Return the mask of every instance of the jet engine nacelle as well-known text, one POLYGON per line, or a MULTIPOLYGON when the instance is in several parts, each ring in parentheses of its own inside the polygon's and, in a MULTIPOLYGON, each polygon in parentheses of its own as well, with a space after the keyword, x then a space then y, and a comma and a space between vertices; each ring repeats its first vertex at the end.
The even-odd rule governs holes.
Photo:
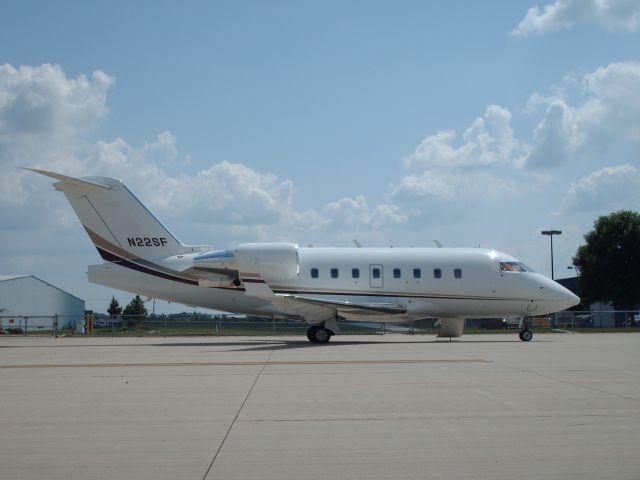
POLYGON ((299 272, 298 251, 298 246, 293 243, 247 243, 239 245, 236 254, 241 278, 246 274, 258 274, 266 281, 291 279, 297 276, 299 272))
POLYGON ((233 251, 227 250, 212 250, 200 254, 194 257, 193 262, 193 266, 201 268, 206 268, 224 271, 225 270, 237 270, 237 262, 233 251))

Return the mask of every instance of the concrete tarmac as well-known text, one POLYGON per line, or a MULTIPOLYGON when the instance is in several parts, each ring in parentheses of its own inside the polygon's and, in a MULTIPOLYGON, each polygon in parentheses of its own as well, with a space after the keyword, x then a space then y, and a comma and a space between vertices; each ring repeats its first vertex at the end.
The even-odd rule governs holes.
POLYGON ((427 336, 396 335, 334 337, 328 346, 311 345, 303 337, 95 338, 0 338, 0 479, 138 479, 425 479, 640 479, 640 334, 537 334, 531 343, 519 342, 516 333, 466 336, 452 343, 427 336))

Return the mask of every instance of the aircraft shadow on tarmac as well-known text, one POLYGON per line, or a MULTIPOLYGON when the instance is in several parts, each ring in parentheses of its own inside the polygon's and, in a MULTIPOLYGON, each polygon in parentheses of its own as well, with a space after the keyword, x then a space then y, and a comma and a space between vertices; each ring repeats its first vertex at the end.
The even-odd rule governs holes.
MULTIPOLYGON (((376 344, 382 346, 386 344, 390 345, 401 344, 460 345, 472 343, 522 343, 519 339, 507 340, 476 340, 467 338, 463 340, 457 340, 450 341, 446 339, 431 338, 420 341, 392 340, 380 340, 376 341, 362 340, 333 340, 327 345, 314 344, 302 339, 298 340, 264 340, 260 339, 229 342, 223 340, 202 342, 176 342, 154 343, 121 343, 94 344, 86 343, 35 345, 6 344, 0 345, 0 349, 7 348, 77 348, 81 347, 98 348, 127 347, 143 346, 151 347, 253 347, 251 348, 241 348, 237 350, 248 351, 279 350, 305 348, 315 348, 338 347, 376 344)), ((553 342, 549 339, 534 339, 534 342, 553 342)))
MULTIPOLYGON (((431 338, 423 341, 409 341, 401 340, 379 341, 357 340, 359 341, 343 340, 332 340, 330 344, 326 345, 320 345, 311 343, 305 340, 252 340, 232 342, 219 341, 199 342, 173 342, 153 344, 149 346, 164 347, 222 347, 226 346, 233 347, 250 347, 248 348, 231 349, 227 351, 262 351, 281 350, 305 348, 318 348, 351 346, 376 344, 382 346, 386 344, 391 345, 403 344, 460 345, 467 343, 523 343, 519 339, 507 340, 468 340, 462 341, 456 340, 450 341, 446 339, 435 339, 431 338)), ((535 340, 539 342, 547 342, 551 340, 535 340)))

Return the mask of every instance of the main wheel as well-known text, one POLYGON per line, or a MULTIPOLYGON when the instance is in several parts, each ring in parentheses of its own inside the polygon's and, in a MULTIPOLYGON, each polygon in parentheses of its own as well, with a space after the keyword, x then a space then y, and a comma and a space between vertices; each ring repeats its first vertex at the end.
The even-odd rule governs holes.
POLYGON ((323 327, 317 326, 311 326, 307 331, 307 336, 309 340, 313 343, 323 344, 328 343, 331 337, 331 332, 323 327))
POLYGON ((522 341, 527 342, 531 340, 533 336, 532 332, 529 330, 525 330, 527 329, 523 330, 519 333, 519 337, 522 341))
POLYGON ((309 341, 313 343, 317 343, 315 339, 315 331, 320 327, 315 326, 311 326, 307 331, 307 337, 309 341))

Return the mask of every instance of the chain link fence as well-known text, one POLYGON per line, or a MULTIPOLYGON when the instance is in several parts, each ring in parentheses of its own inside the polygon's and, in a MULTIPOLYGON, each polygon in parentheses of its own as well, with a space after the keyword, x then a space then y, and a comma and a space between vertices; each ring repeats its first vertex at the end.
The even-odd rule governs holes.
MULTIPOLYGON (((305 335, 309 326, 297 320, 278 319, 233 315, 213 315, 197 313, 186 313, 182 314, 134 316, 130 315, 112 317, 102 314, 88 314, 83 317, 67 317, 55 315, 47 316, 0 316, 0 335, 13 335, 22 336, 33 335, 48 336, 86 335, 103 336, 134 335, 205 335, 232 336, 236 335, 259 336, 305 335)), ((383 334, 388 332, 403 333, 432 333, 438 329, 435 320, 429 319, 402 324, 358 323, 340 322, 341 334, 383 334)))
POLYGON ((75 331, 78 326, 84 324, 85 318, 82 316, 63 316, 55 315, 7 316, 0 316, 0 335, 46 335, 57 336, 60 331, 75 331))
MULTIPOLYGON (((293 320, 246 316, 193 314, 178 314, 173 315, 122 316, 114 318, 95 318, 93 333, 99 335, 145 334, 150 335, 206 335, 229 336, 268 336, 305 335, 309 326, 297 320, 293 320)), ((341 322, 340 326, 342 334, 371 334, 382 333, 393 327, 380 324, 354 324, 341 322)), ((405 325, 404 330, 409 329, 405 325)))
POLYGON ((601 310, 599 311, 565 311, 559 312, 551 316, 551 324, 552 328, 574 331, 593 331, 597 330, 602 331, 640 331, 640 310, 628 310, 624 311, 614 310, 601 310))
MULTIPOLYGON (((52 336, 83 335, 108 336, 129 335, 177 335, 262 336, 304 335, 309 327, 301 321, 230 315, 215 315, 196 313, 183 314, 110 317, 104 314, 88 314, 83 317, 73 316, 0 316, 0 335, 25 336, 29 335, 52 336)), ((604 311, 564 311, 548 316, 530 318, 530 324, 536 331, 608 331, 621 332, 640 331, 640 311, 604 311)), ((340 322, 341 334, 383 334, 388 333, 423 334, 436 334, 439 327, 437 319, 424 319, 401 324, 359 323, 340 322)), ((502 319, 467 319, 465 333, 512 330, 519 328, 519 318, 510 317, 502 319)))

